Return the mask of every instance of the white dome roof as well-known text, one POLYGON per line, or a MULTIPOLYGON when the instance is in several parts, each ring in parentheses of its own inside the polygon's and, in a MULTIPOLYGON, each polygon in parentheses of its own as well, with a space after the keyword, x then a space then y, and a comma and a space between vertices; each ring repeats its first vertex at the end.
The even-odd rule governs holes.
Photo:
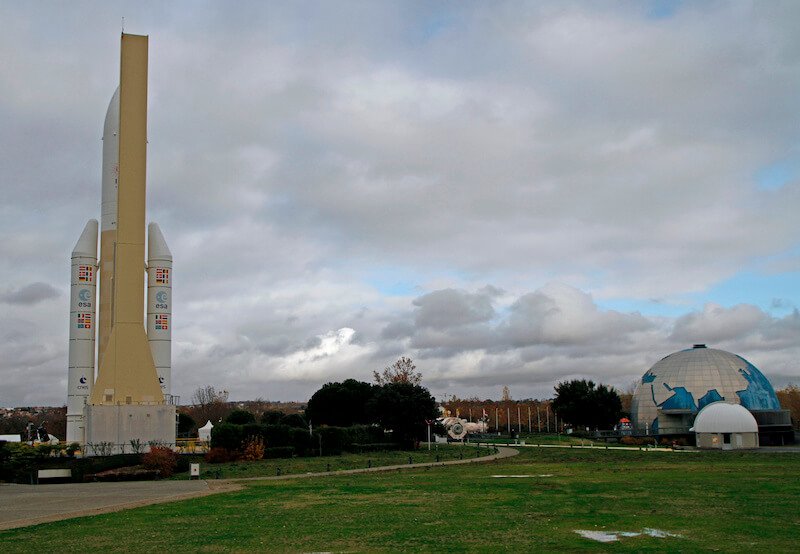
POLYGON ((753 415, 742 405, 719 401, 709 404, 702 409, 696 417, 693 430, 697 433, 741 433, 758 432, 758 425, 753 415))
POLYGON ((662 412, 695 413, 713 402, 722 401, 737 403, 752 411, 774 411, 782 409, 772 386, 763 374, 747 360, 735 354, 698 344, 692 348, 673 353, 656 363, 644 374, 634 393, 631 409, 634 426, 643 430, 647 427, 656 429, 662 412))

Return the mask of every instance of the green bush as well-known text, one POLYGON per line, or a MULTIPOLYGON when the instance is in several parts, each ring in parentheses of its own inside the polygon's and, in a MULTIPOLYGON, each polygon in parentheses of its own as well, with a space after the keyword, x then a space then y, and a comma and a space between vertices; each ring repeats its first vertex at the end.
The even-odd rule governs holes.
MULTIPOLYGON (((318 455, 321 437, 323 455, 338 454, 344 451, 353 451, 355 444, 362 445, 387 442, 383 430, 375 426, 361 425, 349 427, 333 427, 323 426, 315 429, 311 437, 306 428, 295 428, 284 425, 270 425, 251 423, 244 425, 222 423, 212 429, 211 449, 220 448, 226 449, 230 455, 241 448, 242 442, 247 437, 261 437, 266 448, 291 448, 293 453, 299 456, 318 455)), ((219 458, 221 454, 215 454, 214 458, 219 458)))
POLYGON ((263 457, 266 459, 287 458, 291 458, 294 453, 294 448, 290 446, 279 447, 265 448, 263 457))
POLYGON ((280 420, 280 424, 292 427, 299 428, 308 429, 308 424, 303 416, 299 414, 290 414, 285 416, 280 420))
POLYGON ((352 446, 352 451, 356 453, 372 452, 385 451, 397 450, 399 448, 397 444, 393 443, 370 443, 364 444, 354 443, 352 446))
POLYGON ((241 425, 255 423, 255 416, 251 412, 244 410, 234 410, 226 417, 225 422, 226 423, 241 425))
POLYGON ((21 443, 9 443, 0 448, 0 480, 4 481, 25 483, 30 482, 31 474, 37 467, 37 462, 39 458, 35 449, 27 444, 21 443))
POLYGON ((261 423, 266 425, 270 425, 279 424, 281 420, 285 415, 282 411, 265 411, 261 417, 261 423))
POLYGON ((236 450, 240 447, 245 435, 244 432, 244 426, 227 423, 217 424, 212 430, 211 435, 211 448, 224 448, 230 451, 236 450))
POLYGON ((313 453, 315 442, 313 438, 309 435, 308 430, 296 428, 291 430, 291 444, 294 449, 294 453, 299 456, 306 456, 313 453))

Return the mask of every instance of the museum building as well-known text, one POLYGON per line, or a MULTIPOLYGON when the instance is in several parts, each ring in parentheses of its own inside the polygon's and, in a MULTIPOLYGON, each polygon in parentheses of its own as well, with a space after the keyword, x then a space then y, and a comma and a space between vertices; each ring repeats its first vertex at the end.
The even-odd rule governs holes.
POLYGON ((794 438, 789 411, 782 409, 772 386, 765 376, 752 364, 742 357, 722 350, 708 348, 703 344, 697 344, 692 348, 670 354, 652 366, 643 376, 634 393, 631 410, 633 424, 637 435, 655 435, 663 437, 685 437, 694 443, 695 435, 692 430, 697 414, 706 406, 715 402, 725 401, 743 406, 751 413, 757 423, 760 445, 778 445, 792 443, 794 438))

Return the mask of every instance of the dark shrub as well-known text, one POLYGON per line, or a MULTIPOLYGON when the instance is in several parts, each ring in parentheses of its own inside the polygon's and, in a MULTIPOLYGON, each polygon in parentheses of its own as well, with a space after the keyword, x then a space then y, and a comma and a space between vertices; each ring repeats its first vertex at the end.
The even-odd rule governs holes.
POLYGON ((299 456, 305 456, 313 453, 315 441, 309 434, 307 430, 303 429, 295 428, 290 430, 291 444, 294 448, 294 452, 299 456))
POLYGON ((228 423, 217 424, 212 430, 211 437, 211 448, 219 447, 231 450, 236 450, 241 446, 244 436, 244 430, 242 425, 236 425, 228 423))
POLYGON ((291 458, 294 453, 294 448, 290 446, 285 446, 283 447, 278 447, 266 448, 264 451, 264 458, 268 459, 283 458, 291 458))
POLYGON ((226 417, 225 422, 230 424, 243 425, 253 423, 255 423, 255 416, 248 411, 244 410, 234 410, 226 417))
POLYGON ((274 425, 279 424, 281 420, 285 415, 282 411, 265 411, 262 415, 261 419, 261 423, 267 425, 274 425))
POLYGON ((308 424, 304 417, 299 414, 290 414, 283 417, 280 422, 281 425, 285 425, 291 427, 308 429, 308 424))
POLYGON ((218 447, 214 447, 207 452, 204 457, 205 462, 212 464, 223 463, 231 461, 231 455, 227 449, 218 447))
MULTIPOLYGON (((325 426, 319 428, 314 431, 319 438, 313 448, 320 449, 320 444, 319 440, 321 437, 321 450, 323 455, 332 455, 342 453, 350 443, 348 444, 348 438, 346 428, 336 427, 329 427, 325 426)), ((319 450, 315 451, 319 455, 319 450)))
POLYGON ((187 473, 190 469, 190 464, 199 462, 202 458, 198 455, 191 454, 193 455, 178 455, 176 468, 175 471, 177 473, 187 473))
POLYGON ((285 425, 263 425, 262 427, 267 447, 275 447, 292 446, 292 428, 285 425))
POLYGON ((187 414, 182 412, 178 412, 178 420, 177 433, 181 436, 187 436, 195 429, 197 425, 195 421, 191 416, 187 414))
POLYGON ((170 477, 174 472, 177 465, 177 454, 169 448, 163 447, 154 447, 142 456, 142 465, 147 469, 151 469, 158 470, 161 477, 170 477))

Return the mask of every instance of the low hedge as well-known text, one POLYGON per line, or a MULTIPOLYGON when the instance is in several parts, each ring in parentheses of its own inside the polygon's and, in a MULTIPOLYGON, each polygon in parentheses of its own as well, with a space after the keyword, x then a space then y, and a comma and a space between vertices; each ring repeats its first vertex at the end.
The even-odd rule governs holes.
POLYGON ((290 458, 294 456, 295 451, 294 447, 288 446, 265 448, 264 455, 264 459, 290 458))
MULTIPOLYGON (((295 428, 284 425, 247 424, 241 425, 222 423, 213 428, 211 438, 211 448, 223 448, 231 452, 241 449, 243 441, 251 436, 261 436, 268 450, 275 448, 291 448, 295 456, 318 455, 321 444, 323 454, 339 454, 344 451, 361 451, 369 444, 387 444, 383 430, 377 427, 363 425, 348 427, 334 427, 324 426, 314 429, 311 436, 307 429, 295 428)), ((385 449, 385 447, 378 447, 375 449, 385 449)))

